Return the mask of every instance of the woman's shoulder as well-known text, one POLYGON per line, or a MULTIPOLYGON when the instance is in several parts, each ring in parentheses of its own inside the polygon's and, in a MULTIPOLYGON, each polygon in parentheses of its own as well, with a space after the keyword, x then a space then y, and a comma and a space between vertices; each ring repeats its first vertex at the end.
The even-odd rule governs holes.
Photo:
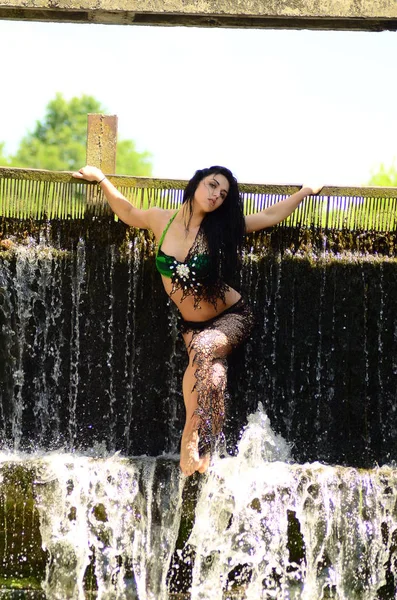
POLYGON ((175 213, 175 209, 164 209, 157 207, 151 207, 148 211, 149 216, 150 220, 150 228, 153 232, 156 238, 159 238, 167 225, 169 221, 175 213))

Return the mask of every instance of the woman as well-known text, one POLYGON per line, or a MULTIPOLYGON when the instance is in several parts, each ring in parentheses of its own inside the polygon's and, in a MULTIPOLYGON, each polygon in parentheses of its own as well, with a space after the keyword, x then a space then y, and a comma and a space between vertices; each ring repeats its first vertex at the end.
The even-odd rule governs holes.
POLYGON ((207 471, 211 452, 222 433, 227 369, 226 357, 236 347, 246 340, 253 326, 253 315, 239 293, 230 284, 239 265, 244 234, 270 227, 287 218, 307 195, 317 194, 322 189, 306 186, 292 196, 256 214, 244 216, 237 181, 228 169, 218 166, 197 171, 186 187, 182 206, 177 211, 153 207, 146 210, 137 209, 114 187, 99 168, 87 166, 72 174, 74 177, 98 182, 111 208, 126 225, 152 230, 158 243, 156 265, 161 275, 165 290, 178 307, 182 318, 182 333, 189 357, 189 363, 183 376, 183 393, 186 412, 186 420, 181 443, 180 468, 185 475, 207 471))

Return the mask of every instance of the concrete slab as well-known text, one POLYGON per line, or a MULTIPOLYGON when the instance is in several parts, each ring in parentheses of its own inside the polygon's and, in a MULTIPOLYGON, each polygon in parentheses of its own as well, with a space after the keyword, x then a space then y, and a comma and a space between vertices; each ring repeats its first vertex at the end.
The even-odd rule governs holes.
POLYGON ((393 0, 307 0, 27 0, 0 0, 0 19, 60 22, 142 25, 211 27, 248 28, 363 30, 372 31, 397 30, 397 2, 393 0))

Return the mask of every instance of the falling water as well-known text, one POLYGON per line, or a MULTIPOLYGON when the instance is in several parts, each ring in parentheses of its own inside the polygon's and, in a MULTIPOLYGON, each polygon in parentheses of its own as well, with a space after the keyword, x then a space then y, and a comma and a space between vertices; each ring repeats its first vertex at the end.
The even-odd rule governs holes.
POLYGON ((14 586, 15 580, 31 577, 48 600, 134 599, 139 600, 193 599, 378 600, 394 598, 396 585, 397 477, 393 461, 397 455, 397 415, 395 409, 397 382, 396 259, 375 256, 278 254, 249 252, 240 283, 255 312, 257 327, 249 343, 231 359, 227 458, 215 458, 207 475, 182 478, 176 453, 183 420, 181 380, 187 354, 178 335, 178 319, 154 272, 152 242, 143 236, 101 248, 81 238, 68 252, 27 238, 0 256, 0 425, 4 451, 0 463, 0 589, 14 586))
MULTIPOLYGON (((188 480, 181 475, 176 460, 161 458, 128 459, 115 455, 101 458, 58 453, 35 457, 2 456, 0 461, 2 478, 13 463, 22 465, 26 473, 31 473, 35 508, 39 518, 40 537, 29 541, 31 553, 40 542, 47 558, 41 588, 49 599, 83 600, 87 598, 117 599, 162 600, 178 596, 169 587, 169 580, 178 580, 175 550, 184 528, 191 531, 183 546, 176 551, 179 557, 187 556, 185 567, 190 570, 189 597, 195 600, 220 600, 224 598, 324 600, 329 597, 344 600, 374 600, 378 598, 394 598, 396 572, 395 543, 397 536, 397 472, 389 467, 366 470, 329 466, 319 463, 302 465, 292 462, 290 449, 281 436, 275 434, 263 409, 260 405, 258 411, 249 417, 239 442, 237 455, 214 460, 207 476, 188 480), (197 483, 198 490, 194 513, 185 493, 197 483)), ((5 509, 9 487, 5 480, 1 495, 1 512, 5 509)), ((10 530, 22 503, 14 501, 13 514, 8 515, 10 530)), ((3 565, 12 554, 12 548, 2 547, 3 565)))
POLYGON ((121 254, 112 245, 100 255, 80 239, 74 251, 64 252, 30 240, 26 245, 16 245, 0 262, 2 340, 4 352, 4 374, 1 387, 1 423, 4 444, 17 450, 62 448, 67 449, 88 448, 104 442, 108 451, 121 450, 134 455, 142 453, 155 454, 161 449, 166 452, 173 451, 178 445, 182 406, 178 414, 175 408, 181 361, 178 346, 175 314, 171 313, 158 281, 153 288, 147 275, 142 244, 134 243, 121 254), (157 427, 160 421, 174 424, 170 430, 163 430, 157 438, 157 427), (150 298, 142 294, 141 287, 145 278, 150 292, 150 298), (158 359, 153 363, 147 360, 151 350, 158 359), (158 422, 149 418, 149 413, 158 413, 158 422), (172 325, 173 335, 168 335, 168 322, 172 325), (157 397, 163 402, 159 410, 157 397))
POLYGON ((126 423, 124 433, 126 440, 126 451, 129 452, 130 446, 130 441, 129 439, 132 421, 134 368, 135 363, 136 341, 136 334, 135 321, 132 317, 133 311, 137 301, 137 289, 136 280, 138 272, 139 260, 139 253, 138 238, 134 238, 134 240, 127 245, 128 274, 127 283, 127 300, 126 327, 126 333, 127 339, 132 340, 127 344, 124 359, 124 378, 127 383, 126 388, 126 402, 128 409, 126 412, 126 423))
POLYGON ((77 422, 77 417, 76 413, 79 384, 80 377, 79 376, 80 354, 81 350, 80 341, 80 321, 82 313, 82 302, 83 288, 86 271, 85 267, 86 263, 85 248, 83 243, 79 242, 77 246, 75 268, 72 279, 72 309, 71 326, 70 351, 70 371, 69 394, 69 424, 68 428, 69 442, 72 446, 76 438, 77 422))
POLYGON ((223 599, 223 590, 243 589, 246 600, 262 598, 317 600, 325 598, 372 600, 376 598, 394 598, 396 570, 395 541, 397 535, 396 492, 396 471, 387 467, 370 471, 360 471, 351 468, 333 467, 318 463, 307 465, 292 464, 288 447, 280 436, 275 435, 263 410, 260 406, 258 412, 250 416, 240 442, 237 456, 216 462, 203 482, 196 508, 195 522, 188 542, 195 547, 196 557, 193 573, 192 599, 223 599))
MULTIPOLYGON (((378 329, 378 344, 379 354, 377 371, 378 379, 379 393, 379 397, 382 398, 383 396, 383 350, 384 350, 383 343, 384 312, 384 297, 383 274, 383 269, 381 264, 380 266, 380 293, 379 306, 378 329)), ((380 426, 383 429, 384 424, 381 422, 380 426)))
POLYGON ((95 576, 97 597, 105 599, 122 598, 137 598, 145 600, 161 600, 166 598, 166 577, 180 523, 182 480, 173 462, 144 458, 132 461, 115 456, 104 459, 95 459, 59 454, 41 459, 37 465, 36 492, 37 509, 40 515, 40 528, 43 546, 50 556, 43 586, 47 597, 62 600, 66 597, 81 600, 85 599, 88 570, 95 576))

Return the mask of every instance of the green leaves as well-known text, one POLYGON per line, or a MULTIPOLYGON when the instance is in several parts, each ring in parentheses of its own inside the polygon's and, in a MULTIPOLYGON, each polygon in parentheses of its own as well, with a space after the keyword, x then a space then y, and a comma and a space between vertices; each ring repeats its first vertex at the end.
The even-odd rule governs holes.
MULTIPOLYGON (((106 109, 94 97, 87 95, 66 100, 61 93, 57 93, 55 97, 47 104, 44 118, 40 121, 36 121, 35 127, 22 138, 20 145, 15 155, 11 156, 5 156, 4 144, 0 142, 0 165, 22 167, 55 170, 77 170, 86 163, 87 113, 106 113, 106 109)), ((116 170, 118 174, 142 176, 150 176, 152 172, 151 157, 150 152, 137 152, 134 140, 119 140, 117 148, 117 155, 116 170)))
POLYGON ((6 156, 5 149, 5 144, 4 142, 0 142, 0 166, 13 166, 10 161, 10 157, 6 156))
POLYGON ((126 139, 128 140, 119 140, 117 145, 116 168, 118 174, 128 175, 151 176, 152 174, 151 154, 146 151, 140 153, 135 150, 135 141, 126 139))
POLYGON ((383 187, 397 187, 397 166, 394 164, 387 168, 386 168, 382 162, 377 173, 373 173, 371 178, 368 183, 368 185, 378 186, 383 187))

